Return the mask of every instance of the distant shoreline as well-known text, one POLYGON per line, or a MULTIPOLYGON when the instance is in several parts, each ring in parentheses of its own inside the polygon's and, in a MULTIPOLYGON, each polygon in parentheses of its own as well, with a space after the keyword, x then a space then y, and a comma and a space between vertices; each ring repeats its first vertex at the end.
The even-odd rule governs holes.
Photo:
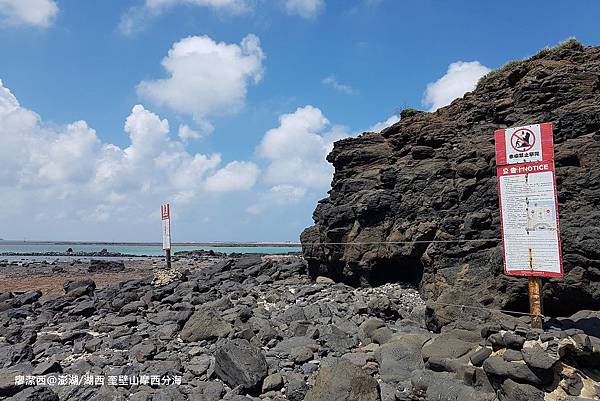
MULTIPOLYGON (((22 241, 0 240, 0 245, 59 245, 63 246, 74 245, 91 245, 98 246, 102 245, 113 246, 162 246, 162 243, 158 242, 100 242, 86 241, 82 242, 72 241, 22 241)), ((185 242, 179 243, 173 242, 172 246, 184 247, 188 246, 193 247, 201 246, 214 247, 300 247, 302 243, 294 242, 263 242, 259 243, 253 242, 185 242)))

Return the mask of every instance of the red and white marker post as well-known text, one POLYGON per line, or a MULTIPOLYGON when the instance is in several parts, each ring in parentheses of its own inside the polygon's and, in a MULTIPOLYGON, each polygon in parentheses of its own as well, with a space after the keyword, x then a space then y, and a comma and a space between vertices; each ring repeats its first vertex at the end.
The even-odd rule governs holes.
POLYGON ((169 270, 171 267, 171 247, 170 224, 170 206, 168 203, 161 205, 162 234, 163 246, 163 250, 165 250, 167 267, 169 270))
POLYGON ((562 277, 563 273, 557 204, 557 196, 554 166, 554 152, 552 126, 550 122, 526 126, 495 131, 495 137, 498 185, 505 275, 527 276, 529 280, 529 294, 533 328, 542 328, 541 277, 562 277))

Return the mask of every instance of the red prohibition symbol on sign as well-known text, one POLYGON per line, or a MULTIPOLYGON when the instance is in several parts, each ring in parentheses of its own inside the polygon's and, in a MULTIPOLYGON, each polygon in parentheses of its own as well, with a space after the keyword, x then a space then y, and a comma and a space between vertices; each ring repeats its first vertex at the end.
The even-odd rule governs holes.
POLYGON ((536 139, 534 132, 526 128, 520 128, 512 134, 511 139, 511 145, 514 150, 520 152, 524 152, 528 151, 533 148, 536 139))

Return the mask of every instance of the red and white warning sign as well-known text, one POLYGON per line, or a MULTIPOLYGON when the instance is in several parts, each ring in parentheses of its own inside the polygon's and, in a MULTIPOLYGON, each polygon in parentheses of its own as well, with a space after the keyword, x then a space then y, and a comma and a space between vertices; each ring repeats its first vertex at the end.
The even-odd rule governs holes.
POLYGON ((497 165, 513 164, 533 162, 554 159, 552 126, 551 123, 544 123, 526 126, 511 128, 495 131, 496 153, 496 157, 497 165))
POLYGON ((170 206, 168 203, 161 205, 162 232, 163 246, 163 250, 171 250, 170 225, 170 206))
POLYGON ((507 275, 558 277, 563 276, 557 204, 551 124, 547 123, 496 131, 496 140, 497 170, 504 257, 504 270, 507 275), (536 143, 541 146, 541 153, 531 157, 542 159, 534 162, 516 163, 510 160, 526 157, 514 153, 515 147, 524 149, 530 147, 526 152, 536 149, 536 143), (543 135, 550 135, 549 142, 543 135))

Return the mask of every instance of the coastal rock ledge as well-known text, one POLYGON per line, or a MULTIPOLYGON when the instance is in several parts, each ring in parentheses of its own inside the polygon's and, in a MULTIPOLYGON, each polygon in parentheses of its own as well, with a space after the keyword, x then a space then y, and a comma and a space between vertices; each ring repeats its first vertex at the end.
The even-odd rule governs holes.
POLYGON ((423 296, 437 307, 436 325, 448 324, 459 311, 452 307, 441 308, 441 304, 463 304, 521 311, 528 311, 527 280, 504 276, 495 166, 494 130, 542 122, 553 123, 561 235, 565 275, 564 280, 545 280, 543 290, 545 313, 551 316, 566 316, 582 309, 600 310, 600 86, 600 47, 584 46, 573 39, 551 49, 545 49, 529 59, 510 63, 482 78, 474 91, 434 112, 402 111, 400 122, 378 133, 371 132, 337 142, 327 158, 336 168, 329 196, 319 202, 313 217, 316 224, 302 232, 303 253, 311 276, 325 276, 353 285, 378 285, 388 282, 403 282, 418 286, 423 296))

